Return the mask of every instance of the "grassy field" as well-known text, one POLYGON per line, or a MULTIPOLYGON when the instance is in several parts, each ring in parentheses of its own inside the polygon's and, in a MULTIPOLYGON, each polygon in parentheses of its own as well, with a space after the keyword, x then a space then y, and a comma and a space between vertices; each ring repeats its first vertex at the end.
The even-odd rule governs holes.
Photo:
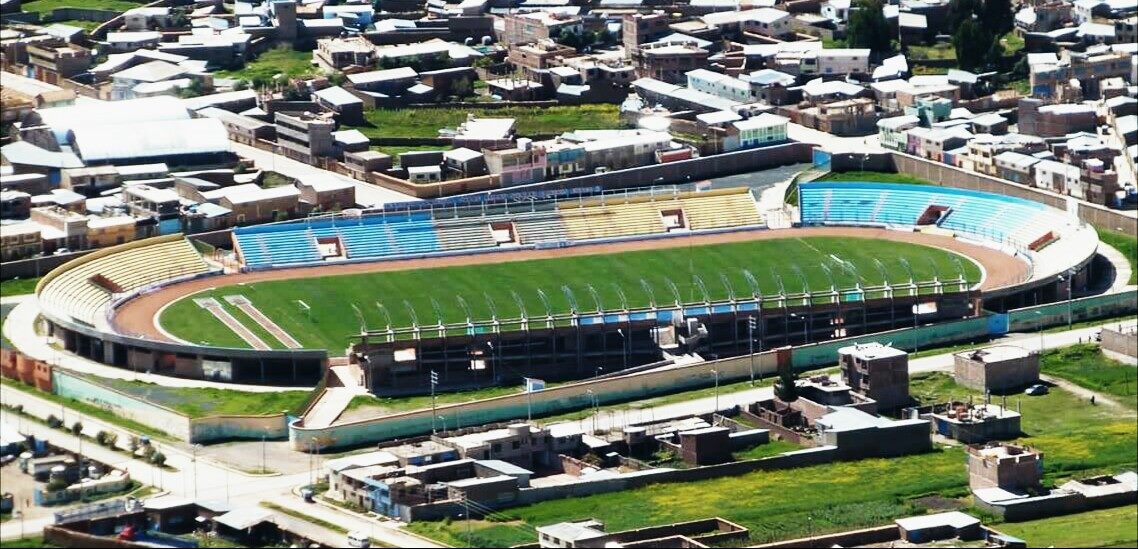
POLYGON ((297 413, 310 392, 301 390, 266 393, 256 393, 225 389, 205 388, 182 388, 166 387, 151 383, 113 379, 98 379, 100 383, 121 391, 172 409, 194 418, 216 415, 266 415, 287 411, 293 413, 297 413))
POLYGON ((298 51, 286 46, 278 46, 261 54, 257 59, 247 62, 243 68, 235 70, 224 70, 214 73, 216 77, 220 78, 246 80, 250 82, 257 81, 270 81, 276 74, 282 74, 289 78, 318 73, 318 69, 311 64, 312 56, 311 51, 298 51))
POLYGON ((908 52, 909 58, 916 61, 923 60, 956 60, 956 53, 952 44, 942 44, 944 43, 931 46, 917 45, 912 45, 908 46, 908 52))
POLYGON ((1105 357, 1096 345, 1084 344, 1049 352, 1044 355, 1041 368, 1044 373, 1063 378, 1086 388, 1118 397, 1118 401, 1133 408, 1138 407, 1138 398, 1135 391, 1138 386, 1138 369, 1105 357))
POLYGON ((622 127, 617 105, 602 104, 596 105, 537 107, 516 107, 485 109, 469 108, 391 109, 378 109, 367 111, 365 115, 370 126, 357 128, 369 137, 397 137, 436 138, 440 128, 455 128, 465 120, 468 113, 478 117, 515 118, 517 134, 522 136, 555 134, 584 129, 614 129, 622 127))
POLYGON ((126 0, 35 0, 21 4, 21 11, 28 12, 50 13, 54 9, 67 7, 104 10, 122 12, 143 5, 142 1, 137 2, 126 0))
POLYGON ((1025 522, 1000 524, 994 527, 1004 533, 1024 539, 1032 547, 1135 547, 1138 542, 1138 506, 1131 505, 1025 522))
POLYGON ((785 441, 771 441, 770 443, 758 445, 743 451, 734 452, 732 455, 736 461, 759 459, 802 449, 800 445, 785 441))
POLYGON ((1138 284, 1138 239, 1130 237, 1119 232, 1096 229, 1101 242, 1105 243, 1116 249, 1126 257, 1130 265, 1131 273, 1128 283, 1131 285, 1138 284))
POLYGON ((102 23, 97 21, 77 20, 61 20, 59 21, 54 21, 53 24, 61 24, 85 29, 88 31, 92 31, 102 23))
POLYGON ((441 151, 446 150, 446 147, 439 145, 426 145, 422 146, 375 146, 370 148, 381 153, 386 154, 392 157, 392 162, 396 165, 400 164, 398 155, 407 152, 441 151))
MULTIPOLYGON (((1021 428, 1025 435, 1018 440, 1043 451, 1045 455, 1045 479, 1058 480, 1083 471, 1108 471, 1117 472, 1117 468, 1132 467, 1138 462, 1138 427, 1132 414, 1119 414, 1118 410, 1103 406, 1092 406, 1089 402, 1061 389, 1055 388, 1047 395, 1034 397, 1019 395, 1007 396, 1007 406, 1022 413, 1021 428)), ((916 374, 911 380, 910 393, 924 403, 943 402, 952 399, 966 402, 970 396, 977 402, 983 401, 983 394, 957 385, 948 373, 916 374)), ((1002 404, 1001 397, 993 397, 993 403, 1002 404)), ((1046 357, 1056 356, 1053 352, 1046 357)))
MULTIPOLYGON (((958 447, 894 459, 874 459, 779 471, 762 472, 697 482, 660 484, 629 491, 557 500, 502 511, 489 520, 471 522, 469 544, 466 521, 414 522, 409 529, 456 546, 505 546, 534 540, 533 527, 561 521, 594 517, 604 520, 608 530, 613 531, 718 515, 750 528, 751 542, 758 543, 883 524, 897 517, 920 513, 925 509, 916 500, 933 494, 956 499, 967 494, 964 452, 958 447)), ((1055 483, 1073 475, 1116 471, 1133 466, 1138 457, 1133 417, 1121 418, 1100 406, 1096 407, 1060 389, 1041 397, 1010 397, 1008 406, 1021 407, 1025 434, 1020 441, 1045 451, 1046 482, 1055 483)), ((948 374, 917 374, 912 381, 912 394, 931 401, 980 396, 956 384, 948 374)), ((1086 535, 1087 542, 1114 544, 1125 542, 1110 530, 1086 535)), ((1009 533, 1026 537, 1033 546, 1046 544, 1004 528, 1009 533)))
POLYGON ((29 294, 33 293, 37 284, 42 277, 35 277, 37 278, 11 279, 0 281, 0 296, 11 296, 29 294))
MULTIPOLYGON (((852 246, 849 239, 819 237, 804 239, 784 239, 532 261, 312 278, 247 284, 208 291, 194 297, 244 295, 307 348, 343 349, 349 336, 358 332, 361 323, 351 308, 357 306, 368 327, 381 328, 388 323, 377 304, 383 304, 394 326, 410 326, 408 307, 413 307, 422 323, 435 323, 433 299, 446 322, 462 322, 466 317, 455 296, 464 296, 474 319, 490 319, 486 296, 493 300, 500 319, 518 316, 513 291, 531 314, 544 310, 538 290, 544 291, 554 312, 570 311, 570 302, 561 288, 570 288, 581 310, 596 309, 589 287, 591 283, 604 309, 619 309, 621 288, 630 307, 647 305, 653 298, 659 303, 699 301, 703 296, 696 278, 701 279, 711 299, 727 298, 727 290, 720 278, 725 275, 737 294, 750 294, 744 268, 753 273, 763 294, 778 293, 777 272, 788 292, 800 292, 802 285, 794 269, 799 266, 811 289, 819 290, 831 286, 826 273, 819 265, 828 264, 839 287, 852 288, 855 277, 836 262, 835 256, 851 263, 862 276, 861 282, 876 283, 878 275, 872 259, 880 258, 898 282, 909 279, 899 260, 907 257, 918 280, 931 280, 933 263, 942 276, 957 271, 954 253, 904 243, 864 240, 852 246), (312 308, 306 315, 298 310, 297 300, 302 300, 312 308), (652 295, 642 289, 642 279, 652 288, 652 295)), ((161 316, 162 326, 177 337, 190 341, 230 346, 244 346, 230 330, 187 297, 169 306, 161 316)), ((966 277, 973 282, 980 276, 973 262, 962 260, 966 277)))
POLYGON ((11 540, 5 540, 1 545, 4 549, 13 548, 54 548, 59 546, 46 542, 42 536, 36 536, 34 537, 28 537, 11 540))

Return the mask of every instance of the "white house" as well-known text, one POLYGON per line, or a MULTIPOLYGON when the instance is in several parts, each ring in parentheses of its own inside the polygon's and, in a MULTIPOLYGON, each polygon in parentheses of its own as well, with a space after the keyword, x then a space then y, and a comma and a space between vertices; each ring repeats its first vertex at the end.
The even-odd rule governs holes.
POLYGON ((1034 182, 1036 187, 1046 189, 1061 194, 1067 194, 1080 198, 1085 198, 1085 191, 1080 179, 1080 167, 1053 160, 1042 160, 1034 165, 1034 182))
POLYGON ((738 148, 743 149, 778 144, 787 141, 787 130, 788 118, 768 113, 764 113, 748 119, 737 121, 732 123, 733 128, 738 131, 738 148))
POLYGON ((688 88, 743 103, 753 102, 754 97, 750 83, 728 75, 704 69, 697 69, 686 73, 688 88))

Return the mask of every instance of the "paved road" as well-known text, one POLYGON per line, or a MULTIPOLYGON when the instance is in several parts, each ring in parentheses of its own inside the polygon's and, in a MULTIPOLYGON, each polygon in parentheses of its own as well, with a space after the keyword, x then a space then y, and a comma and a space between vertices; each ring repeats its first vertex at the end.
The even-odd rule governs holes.
POLYGON ((356 186, 356 203, 369 207, 377 207, 390 202, 414 201, 419 199, 408 195, 347 177, 253 147, 239 143, 232 142, 233 151, 241 156, 254 160, 259 168, 277 172, 301 181, 313 178, 333 178, 353 182, 356 186))

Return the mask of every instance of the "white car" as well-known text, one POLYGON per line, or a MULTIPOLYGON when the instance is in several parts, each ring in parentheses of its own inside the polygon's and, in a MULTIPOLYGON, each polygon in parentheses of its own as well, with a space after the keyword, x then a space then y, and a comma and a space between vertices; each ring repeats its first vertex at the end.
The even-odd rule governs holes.
POLYGON ((358 531, 352 531, 347 534, 347 544, 349 547, 364 548, 370 548, 370 538, 366 533, 358 531))

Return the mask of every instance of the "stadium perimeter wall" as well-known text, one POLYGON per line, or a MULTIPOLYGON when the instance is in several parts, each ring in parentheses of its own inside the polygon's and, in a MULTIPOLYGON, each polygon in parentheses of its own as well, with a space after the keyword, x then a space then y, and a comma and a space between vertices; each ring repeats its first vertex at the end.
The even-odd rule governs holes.
MULTIPOLYGON (((919 177, 944 186, 990 192, 1032 200, 1062 210, 1068 210, 1068 200, 1076 201, 1078 218, 1094 226, 1099 229, 1121 233, 1131 237, 1138 237, 1138 219, 1100 205, 1089 203, 1047 191, 1028 187, 997 178, 960 169, 956 167, 897 152, 889 152, 897 172, 919 177)), ((839 164, 842 168, 853 169, 856 163, 852 161, 839 164)))
MULTIPOLYGON (((435 414, 444 418, 447 426, 453 428, 527 418, 527 405, 536 417, 587 408, 592 405, 590 390, 601 404, 630 401, 658 395, 715 385, 715 369, 722 383, 746 379, 750 376, 750 355, 745 355, 666 370, 645 372, 623 376, 564 385, 530 394, 519 394, 439 407, 435 414)), ((993 336, 1013 331, 1030 331, 1041 327, 1061 325, 1067 322, 1067 302, 1062 302, 1013 310, 1005 314, 986 313, 978 317, 807 345, 787 350, 766 351, 755 355, 755 377, 769 376, 776 372, 780 352, 798 370, 829 366, 837 363, 837 348, 855 343, 882 342, 908 351, 961 342, 984 342, 993 336)), ((306 428, 300 420, 289 425, 289 439, 292 449, 301 450, 318 439, 325 448, 352 447, 390 439, 410 437, 430 432, 432 425, 432 411, 427 409, 332 425, 324 428, 306 428)), ((1138 313, 1138 290, 1073 300, 1070 304, 1073 319, 1080 320, 1138 313)))
POLYGON ((232 416, 228 415, 193 418, 174 410, 100 384, 94 381, 54 368, 52 373, 53 392, 59 396, 87 403, 113 412, 117 415, 163 432, 175 438, 193 443, 240 439, 258 439, 264 436, 275 439, 283 439, 287 433, 287 418, 284 413, 260 416, 232 416))

